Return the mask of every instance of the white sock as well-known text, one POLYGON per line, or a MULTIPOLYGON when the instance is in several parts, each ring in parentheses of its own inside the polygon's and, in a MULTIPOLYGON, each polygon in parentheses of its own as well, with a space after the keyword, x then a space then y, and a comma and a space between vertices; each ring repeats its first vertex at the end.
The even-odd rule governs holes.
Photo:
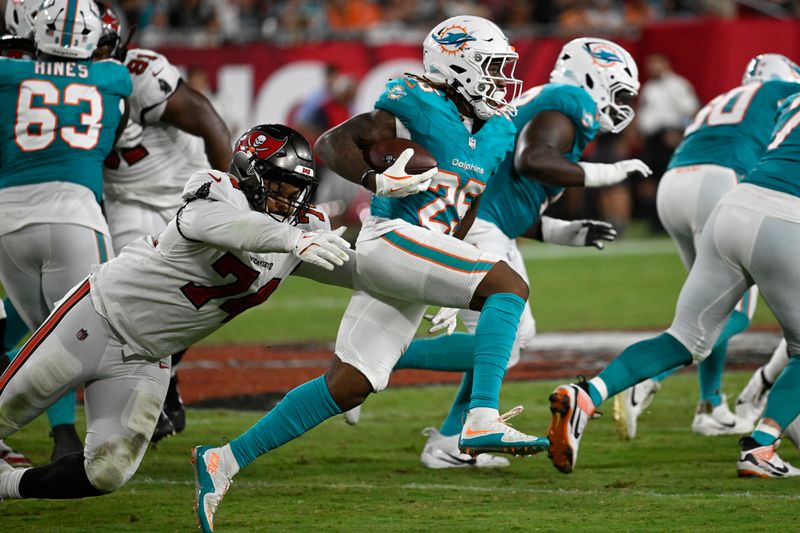
POLYGON ((467 420, 473 417, 495 419, 499 418, 499 411, 496 409, 484 407, 478 407, 470 410, 467 416, 467 420))
POLYGON ((607 386, 603 380, 599 377, 592 378, 588 383, 594 387, 598 392, 601 396, 603 402, 607 401, 608 395, 608 390, 607 386))
POLYGON ((776 349, 768 362, 763 368, 764 377, 770 384, 774 384, 777 378, 789 361, 786 339, 782 339, 780 343, 776 349))
POLYGON ((225 470, 226 474, 229 478, 233 478, 240 469, 240 467, 231 449, 230 444, 227 444, 219 448, 218 448, 223 459, 223 463, 225 470))
POLYGON ((19 488, 21 477, 28 468, 16 468, 0 475, 0 499, 21 499, 19 488))

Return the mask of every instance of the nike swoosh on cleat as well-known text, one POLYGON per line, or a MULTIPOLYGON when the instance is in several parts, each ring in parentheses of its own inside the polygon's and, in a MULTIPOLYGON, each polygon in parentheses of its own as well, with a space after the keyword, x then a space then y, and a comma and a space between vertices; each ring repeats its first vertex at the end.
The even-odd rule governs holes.
POLYGON ((786 466, 778 467, 772 464, 771 462, 764 460, 763 462, 770 467, 777 473, 781 475, 788 473, 788 469, 786 466))
POLYGON ((472 465, 476 463, 476 459, 472 458, 468 459, 463 459, 450 453, 440 449, 445 457, 441 458, 451 464, 458 465, 466 464, 468 465, 472 465))
POLYGON ((472 430, 471 428, 467 427, 465 429, 464 427, 464 432, 467 437, 471 437, 483 435, 496 432, 495 430, 472 430))
POLYGON ((639 402, 636 401, 635 394, 636 390, 636 386, 634 384, 631 391, 630 402, 633 407, 637 406, 639 402))
POLYGON ((736 422, 726 423, 716 420, 714 420, 715 423, 724 428, 726 428, 730 429, 735 427, 736 426, 736 422))

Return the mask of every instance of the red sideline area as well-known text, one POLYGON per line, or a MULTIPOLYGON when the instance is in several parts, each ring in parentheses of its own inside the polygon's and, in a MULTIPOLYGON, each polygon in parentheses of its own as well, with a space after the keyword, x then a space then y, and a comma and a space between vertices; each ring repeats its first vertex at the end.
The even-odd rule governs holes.
MULTIPOLYGON (((279 397, 293 388, 324 373, 331 360, 333 344, 322 342, 271 346, 243 345, 191 347, 178 368, 181 392, 186 403, 200 403, 214 404, 216 400, 264 396, 279 397)), ((549 333, 538 336, 535 349, 523 352, 520 362, 509 371, 507 380, 571 379, 578 375, 593 376, 629 344, 657 333, 644 331, 626 332, 549 333)), ((753 369, 765 362, 780 340, 780 333, 770 330, 755 330, 734 337, 729 344, 727 369, 753 369)), ((411 370, 401 370, 394 373, 389 387, 457 383, 460 379, 460 373, 411 370)))

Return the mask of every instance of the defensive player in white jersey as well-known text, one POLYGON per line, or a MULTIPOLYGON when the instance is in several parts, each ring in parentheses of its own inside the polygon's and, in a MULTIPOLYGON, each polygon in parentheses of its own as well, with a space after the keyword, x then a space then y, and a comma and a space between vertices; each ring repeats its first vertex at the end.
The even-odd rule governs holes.
MULTIPOLYGON (((116 128, 125 121, 120 112, 120 100, 130 93, 130 79, 125 68, 115 60, 101 61, 98 52, 104 47, 102 9, 93 0, 58 0, 51 2, 9 3, 12 31, 20 32, 19 39, 33 34, 39 55, 35 61, 10 61, 3 64, 3 124, 9 127, 2 134, 2 163, 0 206, 0 273, 5 289, 28 329, 36 329, 44 320, 55 302, 73 285, 88 274, 91 265, 104 261, 111 255, 107 225, 100 208, 102 189, 102 161, 113 145, 116 128)), ((83 447, 74 428, 75 395, 71 392, 47 413, 55 441, 52 457, 78 451, 83 447)))
MULTIPOLYGON (((104 206, 115 253, 134 240, 145 235, 158 236, 182 204, 181 195, 188 178, 200 169, 226 170, 231 159, 230 132, 207 98, 184 83, 179 70, 163 55, 148 49, 111 51, 125 61, 134 87, 129 102, 131 109, 130 118, 122 136, 104 163, 104 206)), ((183 355, 183 351, 172 356, 172 374, 163 412, 153 436, 154 441, 183 430, 185 423, 185 410, 178 391, 177 366, 183 355)), ((119 20, 110 7, 105 12, 106 28, 110 39, 120 43, 121 32, 119 20)))
POLYGON ((88 278, 70 290, 0 378, 0 437, 7 437, 32 420, 64 391, 84 383, 87 423, 86 450, 40 467, 15 470, 0 460, 0 498, 73 498, 102 495, 118 489, 134 474, 144 454, 160 412, 169 379, 170 355, 205 337, 243 311, 266 301, 289 274, 325 277, 328 271, 347 262, 349 244, 329 229, 328 217, 309 204, 317 183, 310 145, 296 131, 281 125, 259 125, 241 136, 228 173, 211 170, 198 172, 186 184, 183 196, 185 203, 158 238, 144 236, 125 247, 117 258, 96 268, 88 278))

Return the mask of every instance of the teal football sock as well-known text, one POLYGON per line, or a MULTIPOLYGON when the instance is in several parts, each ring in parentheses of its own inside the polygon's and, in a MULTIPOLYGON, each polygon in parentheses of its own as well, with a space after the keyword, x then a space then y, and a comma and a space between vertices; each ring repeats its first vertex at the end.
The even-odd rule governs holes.
POLYGON ((474 363, 475 343, 475 336, 468 333, 454 333, 449 336, 443 335, 431 338, 416 339, 410 344, 397 363, 394 368, 399 369, 409 368, 448 371, 472 372, 474 363))
POLYGON ((800 354, 790 353, 789 362, 777 379, 769 392, 767 404, 763 417, 772 419, 784 429, 800 414, 800 404, 798 400, 800 396, 800 354))
POLYGON ((2 301, 7 315, 5 332, 3 342, 6 349, 10 351, 18 346, 21 340, 27 336, 29 332, 29 328, 24 322, 8 297, 2 301))
POLYGON ((74 425, 76 417, 76 390, 74 389, 65 394, 46 410, 47 415, 51 428, 60 425, 65 424, 74 425))
POLYGON ((294 388, 269 412, 244 433, 230 442, 231 449, 238 464, 242 468, 260 456, 296 438, 315 427, 325 420, 343 412, 331 397, 324 375, 294 388))
POLYGON ((756 430, 752 432, 751 437, 761 446, 768 446, 773 444, 778 438, 774 435, 761 431, 756 430))
POLYGON ((441 425, 439 430, 442 435, 449 436, 460 434, 463 426, 465 414, 468 410, 472 392, 473 376, 473 372, 466 372, 463 377, 461 384, 454 399, 453 403, 447 416, 441 425))
POLYGON ((606 395, 600 394, 595 387, 590 386, 590 394, 596 407, 606 398, 610 397, 646 379, 678 366, 691 364, 692 360, 691 353, 676 339, 665 332, 656 337, 633 344, 626 349, 605 368, 598 376, 606 385, 607 389, 606 395))
MULTIPOLYGON (((722 401, 720 390, 727 351, 728 340, 746 329, 751 324, 747 314, 741 311, 734 310, 726 323, 709 356, 698 365, 701 400, 709 401, 712 406, 718 406, 722 401)), ((747 308, 748 304, 749 292, 747 292, 744 299, 744 307, 747 308)))
POLYGON ((496 293, 488 297, 482 308, 475 333, 474 377, 470 408, 483 407, 497 409, 499 405, 499 393, 516 336, 520 317, 526 302, 517 295, 510 293, 496 293))

